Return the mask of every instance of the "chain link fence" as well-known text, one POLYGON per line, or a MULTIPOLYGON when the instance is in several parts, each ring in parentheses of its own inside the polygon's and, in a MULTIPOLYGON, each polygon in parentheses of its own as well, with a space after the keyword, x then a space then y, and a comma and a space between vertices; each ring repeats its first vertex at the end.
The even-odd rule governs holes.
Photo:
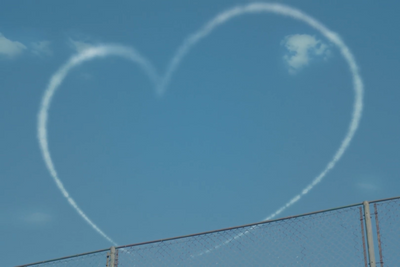
POLYGON ((26 265, 22 266, 46 267, 55 266, 69 267, 92 266, 122 267, 145 266, 153 267, 174 266, 268 266, 331 266, 374 267, 376 262, 378 266, 397 266, 400 261, 400 254, 397 250, 400 246, 400 198, 371 202, 366 202, 345 207, 328 210, 248 225, 198 234, 144 243, 124 246, 55 260, 26 265), (371 216, 365 216, 365 205, 371 206, 371 216), (367 230, 366 226, 372 222, 373 238, 367 230), (377 260, 370 260, 375 247, 377 260))
POLYGON ((377 250, 379 254, 377 258, 377 266, 399 266, 400 264, 400 217, 400 198, 394 199, 381 201, 371 202, 371 206, 375 207, 371 209, 374 213, 372 217, 373 217, 376 230, 377 250))

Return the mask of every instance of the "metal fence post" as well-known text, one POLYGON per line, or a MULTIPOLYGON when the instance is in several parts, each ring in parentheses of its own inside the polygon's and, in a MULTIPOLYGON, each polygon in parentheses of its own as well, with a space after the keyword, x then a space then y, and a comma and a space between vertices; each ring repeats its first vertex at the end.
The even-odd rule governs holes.
POLYGON ((109 256, 110 262, 109 267, 115 267, 115 260, 116 250, 114 246, 113 245, 110 249, 110 258, 109 256))
POLYGON ((372 228, 370 210, 369 204, 368 200, 363 202, 364 210, 365 222, 367 234, 367 239, 368 253, 370 265, 372 267, 376 267, 376 264, 374 252, 373 235, 372 228))

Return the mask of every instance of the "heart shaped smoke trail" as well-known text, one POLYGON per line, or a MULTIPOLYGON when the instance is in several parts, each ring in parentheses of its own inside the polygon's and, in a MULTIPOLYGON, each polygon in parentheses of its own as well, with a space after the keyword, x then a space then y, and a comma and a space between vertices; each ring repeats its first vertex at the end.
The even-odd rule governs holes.
MULTIPOLYGON (((206 37, 217 27, 227 22, 236 17, 247 14, 266 13, 273 13, 293 18, 306 23, 317 30, 329 40, 337 46, 348 64, 352 77, 355 96, 351 120, 348 130, 339 148, 334 155, 332 159, 317 177, 299 193, 278 210, 263 220, 268 220, 273 218, 298 201, 318 184, 338 162, 350 144, 358 127, 361 118, 363 105, 363 84, 354 57, 348 48, 337 34, 327 29, 324 25, 300 11, 291 7, 279 4, 257 3, 254 3, 243 6, 238 6, 221 13, 214 18, 198 31, 188 37, 178 49, 175 55, 172 59, 161 81, 155 70, 149 62, 135 50, 126 47, 114 45, 107 45, 90 48, 74 56, 52 76, 43 96, 38 116, 38 137, 40 146, 44 160, 49 171, 57 186, 69 203, 90 226, 106 239, 116 246, 116 243, 109 237, 94 223, 89 218, 79 207, 69 194, 58 176, 49 151, 47 136, 47 125, 48 111, 54 94, 70 70, 86 61, 100 57, 104 57, 112 55, 123 57, 133 61, 143 68, 146 73, 157 88, 157 92, 160 96, 165 92, 172 76, 179 66, 185 55, 201 40, 206 37)), ((223 243, 226 244, 247 233, 243 233, 223 243)))
POLYGON ((69 194, 65 188, 58 175, 56 169, 52 160, 48 145, 47 130, 48 111, 50 107, 51 101, 54 94, 65 78, 70 70, 88 60, 100 57, 104 57, 113 55, 125 58, 139 64, 145 71, 154 85, 158 84, 159 79, 155 70, 149 62, 136 51, 130 48, 118 45, 103 45, 105 46, 92 47, 74 56, 51 77, 49 84, 43 96, 38 117, 38 137, 40 146, 44 160, 49 171, 57 186, 69 203, 90 226, 102 236, 113 244, 117 245, 114 241, 101 230, 83 211, 69 194))

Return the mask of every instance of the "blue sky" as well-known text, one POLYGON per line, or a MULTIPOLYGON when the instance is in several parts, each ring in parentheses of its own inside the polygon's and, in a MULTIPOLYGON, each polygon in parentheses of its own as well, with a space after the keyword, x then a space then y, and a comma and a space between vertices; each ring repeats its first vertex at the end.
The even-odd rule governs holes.
MULTIPOLYGON (((174 74, 163 96, 157 98, 154 85, 138 65, 124 59, 112 56, 86 62, 71 71, 55 94, 49 113, 48 128, 49 146, 54 164, 65 187, 84 212, 108 235, 119 244, 127 244, 205 231, 260 221, 275 211, 296 195, 322 171, 338 149, 350 122, 354 97, 351 72, 338 48, 319 32, 304 23, 274 14, 257 14, 238 17, 219 27, 190 50, 174 74)), ((56 3, 49 1, 5 2, 0 7, 0 142, 1 207, 0 212, 1 249, 6 252, 5 265, 15 265, 99 249, 112 246, 80 217, 61 194, 45 165, 37 138, 37 116, 42 97, 51 77, 73 54, 95 45, 112 43, 134 48, 147 58, 162 76, 182 41, 219 13, 236 5, 246 5, 250 1, 154 1, 120 1, 116 3, 93 1, 56 3)), ((280 217, 399 195, 400 107, 398 50, 400 38, 397 34, 399 5, 394 2, 377 4, 372 1, 302 1, 278 1, 300 9, 340 35, 355 57, 365 86, 364 110, 359 128, 345 154, 324 180, 298 202, 283 212, 280 217)))

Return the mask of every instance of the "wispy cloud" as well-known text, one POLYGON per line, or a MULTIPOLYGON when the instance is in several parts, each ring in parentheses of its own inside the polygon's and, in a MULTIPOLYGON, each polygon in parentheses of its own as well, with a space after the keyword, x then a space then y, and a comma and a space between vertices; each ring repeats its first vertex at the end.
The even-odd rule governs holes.
POLYGON ((26 51, 26 46, 19 42, 8 39, 2 34, 0 32, 0 56, 5 56, 9 58, 12 58, 17 56, 24 52, 25 49, 26 51))
POLYGON ((281 43, 288 50, 288 54, 284 55, 284 60, 287 64, 289 68, 289 72, 293 74, 302 68, 308 65, 311 59, 316 56, 320 56, 326 58, 330 53, 328 45, 317 39, 313 36, 305 34, 295 34, 286 36, 281 43))
POLYGON ((377 192, 381 190, 382 189, 381 185, 375 182, 369 181, 362 181, 364 182, 359 182, 355 185, 358 190, 369 193, 377 192))
POLYGON ((21 224, 27 226, 42 226, 46 225, 50 223, 54 220, 54 214, 47 212, 42 209, 33 208, 25 209, 17 209, 13 208, 12 210, 6 211, 2 211, 0 214, 0 226, 21 224))
POLYGON ((38 225, 42 225, 50 222, 53 218, 50 214, 36 211, 37 212, 31 212, 27 213, 22 216, 22 220, 26 222, 26 223, 38 225))
POLYGON ((51 43, 50 41, 39 41, 37 42, 33 42, 31 45, 32 49, 32 53, 39 56, 51 56, 53 53, 50 47, 51 43))
POLYGON ((354 186, 357 191, 364 193, 370 194, 377 193, 381 192, 385 190, 385 186, 383 182, 383 178, 381 175, 373 174, 368 173, 370 174, 365 174, 359 175, 354 182, 354 186))
POLYGON ((82 41, 74 40, 70 38, 69 41, 69 43, 73 50, 74 50, 79 53, 86 49, 93 47, 94 47, 94 45, 87 42, 82 41))
MULTIPOLYGON (((96 46, 86 41, 80 41, 69 38, 68 45, 69 43, 70 49, 71 47, 73 51, 77 53, 82 53, 84 50, 95 47, 96 46)), ((94 78, 93 74, 86 72, 80 74, 80 76, 85 80, 91 80, 94 78)))

